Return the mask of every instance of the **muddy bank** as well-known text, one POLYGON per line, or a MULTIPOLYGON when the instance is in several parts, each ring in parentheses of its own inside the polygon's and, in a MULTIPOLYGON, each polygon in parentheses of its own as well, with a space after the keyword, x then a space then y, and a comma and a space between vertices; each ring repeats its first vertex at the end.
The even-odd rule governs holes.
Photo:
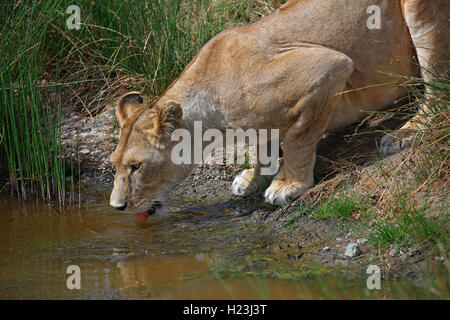
MULTIPOLYGON (((211 219, 227 216, 232 217, 228 223, 233 225, 232 231, 238 242, 240 238, 245 237, 246 230, 239 228, 243 225, 258 225, 264 241, 251 248, 246 252, 239 248, 239 252, 233 252, 228 262, 221 266, 221 272, 227 272, 223 265, 228 265, 230 274, 242 271, 263 276, 272 276, 288 279, 296 279, 306 275, 336 273, 344 273, 347 277, 356 279, 365 275, 369 265, 375 264, 381 268, 383 277, 393 280, 408 278, 423 282, 428 270, 438 268, 442 263, 441 257, 414 243, 400 249, 381 250, 368 242, 367 228, 359 223, 358 219, 348 220, 318 220, 309 214, 298 210, 295 204, 281 208, 271 206, 264 202, 261 196, 244 199, 231 195, 230 189, 232 178, 223 178, 224 168, 201 167, 190 178, 174 190, 168 202, 180 204, 179 212, 196 212, 204 210, 218 211, 211 219), (236 255, 243 258, 237 260, 236 255), (242 267, 247 266, 243 271, 242 267)), ((213 230, 209 230, 213 242, 222 245, 224 240, 217 236, 213 230)), ((198 239, 199 243, 204 242, 201 230, 198 239)))
MULTIPOLYGON (((198 225, 190 235, 190 242, 202 243, 202 247, 223 248, 224 242, 229 244, 231 255, 221 265, 221 273, 249 272, 265 276, 294 279, 309 273, 325 274, 329 272, 343 272, 350 277, 364 276, 368 266, 374 264, 380 266, 383 276, 390 279, 405 278, 423 280, 425 271, 442 263, 442 258, 415 243, 403 248, 380 249, 370 244, 367 235, 367 228, 360 223, 357 216, 353 219, 341 220, 337 219, 319 220, 298 209, 298 204, 302 202, 311 203, 330 196, 331 192, 344 183, 355 185, 360 184, 360 188, 370 188, 369 182, 362 179, 377 171, 373 161, 381 159, 375 142, 383 135, 379 131, 399 126, 399 121, 385 116, 376 116, 343 130, 326 135, 319 143, 315 174, 316 186, 296 202, 282 208, 265 204, 260 194, 246 200, 233 196, 230 189, 233 179, 243 168, 239 166, 203 165, 194 171, 189 178, 174 189, 169 200, 172 210, 195 220, 210 211, 215 213, 200 220, 202 225, 198 225), (246 234, 245 225, 256 225, 264 239, 261 243, 255 242, 246 250, 239 246, 233 252, 233 238, 238 243, 246 234), (208 219, 218 219, 231 217, 226 223, 235 227, 208 228, 208 219), (223 237, 223 230, 234 235, 223 237), (360 135, 364 131, 373 133, 360 135), (242 266, 248 266, 244 271, 242 266)), ((118 141, 118 131, 113 107, 109 107, 95 117, 84 117, 75 113, 67 114, 63 121, 63 144, 68 155, 79 155, 82 184, 88 186, 95 185, 98 190, 107 191, 112 188, 113 177, 110 156, 118 141)), ((398 154, 380 161, 401 162, 404 156, 398 154)))

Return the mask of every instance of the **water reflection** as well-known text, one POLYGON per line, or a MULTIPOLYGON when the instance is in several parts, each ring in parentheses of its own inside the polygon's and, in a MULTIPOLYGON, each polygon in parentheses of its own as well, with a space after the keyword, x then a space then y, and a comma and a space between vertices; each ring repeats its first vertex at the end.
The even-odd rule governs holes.
MULTIPOLYGON (((265 279, 239 274, 222 279, 220 275, 210 271, 219 269, 227 258, 223 253, 233 245, 242 256, 265 241, 255 224, 240 226, 224 213, 224 209, 220 208, 217 213, 202 209, 197 215, 194 209, 172 215, 164 219, 153 219, 146 223, 138 223, 133 217, 116 212, 108 207, 106 195, 93 196, 85 206, 70 208, 61 214, 44 204, 37 202, 18 202, 5 195, 0 195, 0 299, 228 299, 232 298, 247 299, 270 299, 373 298, 394 297, 389 288, 381 292, 371 293, 365 289, 364 279, 357 283, 331 277, 320 279, 307 278, 296 281, 269 278, 265 279), (80 266, 82 290, 68 290, 66 286, 66 268, 72 264, 80 266)), ((401 292, 402 299, 412 293, 417 297, 423 296, 423 292, 417 292, 417 287, 408 287, 401 292)))
POLYGON ((122 283, 120 291, 123 297, 131 298, 160 299, 260 299, 266 298, 279 299, 293 299, 298 298, 298 293, 292 282, 280 280, 256 279, 248 277, 242 277, 221 279, 209 272, 207 255, 164 257, 155 258, 141 257, 118 262, 122 283))

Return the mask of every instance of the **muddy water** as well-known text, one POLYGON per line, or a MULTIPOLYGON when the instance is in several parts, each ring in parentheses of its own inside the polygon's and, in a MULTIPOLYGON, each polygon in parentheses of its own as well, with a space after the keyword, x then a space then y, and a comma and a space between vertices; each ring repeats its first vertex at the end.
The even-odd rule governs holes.
POLYGON ((359 297, 354 289, 346 283, 342 292, 342 282, 326 277, 320 280, 306 277, 298 281, 277 279, 273 277, 254 277, 248 269, 239 269, 240 261, 245 261, 246 255, 256 248, 261 251, 273 240, 254 223, 244 222, 229 209, 230 204, 225 202, 222 206, 202 207, 198 206, 185 210, 170 209, 177 212, 162 218, 152 218, 144 223, 136 221, 134 217, 111 210, 107 205, 107 194, 95 194, 80 207, 70 208, 61 213, 45 204, 36 202, 18 202, 5 195, 0 195, 0 299, 224 299, 234 298, 245 299, 282 299, 352 297, 359 297), (81 271, 81 290, 68 290, 66 283, 67 279, 66 268, 71 265, 78 265, 81 271), (237 261, 231 269, 227 263, 233 259, 237 261))

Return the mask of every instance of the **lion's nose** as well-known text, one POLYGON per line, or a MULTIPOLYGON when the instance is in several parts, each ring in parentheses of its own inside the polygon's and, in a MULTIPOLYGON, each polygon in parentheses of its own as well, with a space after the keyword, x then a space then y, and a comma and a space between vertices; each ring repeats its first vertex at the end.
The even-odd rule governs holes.
POLYGON ((111 201, 110 206, 117 210, 122 211, 124 211, 126 209, 127 205, 127 203, 121 204, 119 204, 113 203, 111 201))

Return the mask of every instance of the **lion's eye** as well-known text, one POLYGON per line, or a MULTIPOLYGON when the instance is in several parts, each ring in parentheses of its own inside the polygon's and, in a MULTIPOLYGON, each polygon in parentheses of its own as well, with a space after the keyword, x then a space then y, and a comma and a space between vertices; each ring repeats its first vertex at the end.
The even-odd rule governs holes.
POLYGON ((139 164, 133 164, 131 167, 131 172, 135 172, 139 170, 141 165, 139 164))

